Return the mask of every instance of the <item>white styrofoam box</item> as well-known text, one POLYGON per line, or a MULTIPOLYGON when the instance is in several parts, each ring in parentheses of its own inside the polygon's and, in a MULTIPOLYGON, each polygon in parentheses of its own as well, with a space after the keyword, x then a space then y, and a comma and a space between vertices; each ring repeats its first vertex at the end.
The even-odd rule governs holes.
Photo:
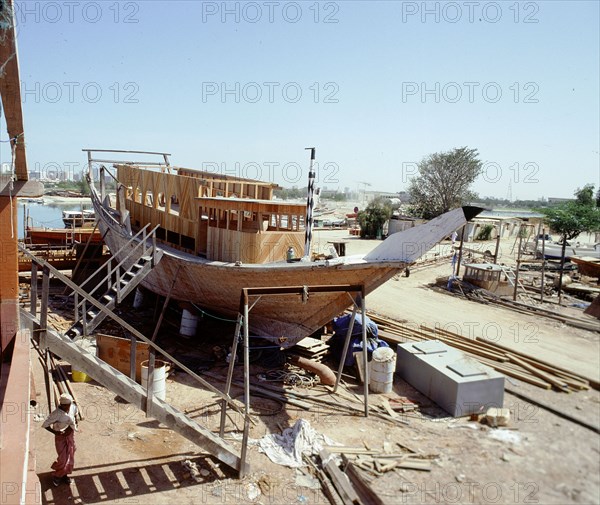
POLYGON ((396 372, 407 382, 436 403, 452 416, 458 417, 478 413, 484 414, 491 407, 502 408, 504 396, 504 376, 491 368, 467 356, 463 353, 437 340, 398 344, 397 349, 396 372))

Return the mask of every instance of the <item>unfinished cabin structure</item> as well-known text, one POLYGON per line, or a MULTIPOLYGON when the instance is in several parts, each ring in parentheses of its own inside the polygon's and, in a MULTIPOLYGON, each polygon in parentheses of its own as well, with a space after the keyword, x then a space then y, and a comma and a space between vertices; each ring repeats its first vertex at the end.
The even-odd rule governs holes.
POLYGON ((226 262, 259 263, 273 262, 285 259, 287 250, 292 247, 296 256, 301 256, 304 245, 304 224, 306 208, 304 204, 273 201, 273 192, 278 186, 272 183, 217 174, 184 168, 170 168, 177 173, 164 171, 142 170, 131 165, 121 164, 116 166, 120 186, 117 198, 117 210, 123 215, 128 212, 133 230, 149 223, 153 229, 157 225, 156 238, 164 244, 209 260, 226 262))

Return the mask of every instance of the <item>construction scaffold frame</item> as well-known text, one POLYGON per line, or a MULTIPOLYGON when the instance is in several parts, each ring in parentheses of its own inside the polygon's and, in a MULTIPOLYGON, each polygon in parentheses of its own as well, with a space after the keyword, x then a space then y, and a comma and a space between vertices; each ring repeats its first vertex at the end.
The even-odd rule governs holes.
MULTIPOLYGON (((364 415, 368 418, 369 411, 368 398, 369 376, 367 347, 366 302, 366 293, 363 285, 317 285, 309 286, 298 286, 243 288, 240 297, 240 307, 236 321, 224 394, 229 398, 237 352, 237 346, 240 339, 240 332, 243 328, 242 344, 244 367, 244 424, 241 453, 240 478, 244 476, 243 469, 247 467, 246 460, 249 433, 250 413, 249 334, 249 318, 251 310, 263 297, 295 294, 301 297, 300 301, 305 303, 311 293, 346 292, 353 306, 352 317, 348 329, 333 391, 336 392, 340 382, 345 359, 347 354, 352 333, 357 308, 361 308, 362 320, 362 329, 364 404, 364 415), (251 306, 250 298, 256 298, 251 306), (356 298, 352 298, 351 293, 356 293, 356 298)), ((219 436, 223 438, 224 434, 227 411, 227 402, 222 401, 219 436)))

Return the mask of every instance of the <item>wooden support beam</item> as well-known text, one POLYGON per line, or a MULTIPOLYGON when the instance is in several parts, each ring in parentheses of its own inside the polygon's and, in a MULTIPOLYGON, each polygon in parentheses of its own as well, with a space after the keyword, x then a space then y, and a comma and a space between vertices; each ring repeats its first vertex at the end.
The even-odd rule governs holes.
POLYGON ((33 198, 43 196, 44 192, 44 187, 41 182, 33 180, 21 181, 23 180, 17 180, 12 182, 12 189, 11 186, 11 182, 4 175, 0 179, 0 196, 5 197, 10 197, 8 196, 16 197, 33 198))

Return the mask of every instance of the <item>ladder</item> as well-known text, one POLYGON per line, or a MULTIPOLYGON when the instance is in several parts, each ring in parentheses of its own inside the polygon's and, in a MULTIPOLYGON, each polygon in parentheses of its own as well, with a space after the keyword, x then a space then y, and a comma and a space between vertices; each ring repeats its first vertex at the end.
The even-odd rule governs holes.
POLYGON ((517 291, 517 295, 521 300, 530 305, 536 305, 535 301, 527 292, 524 285, 522 284, 521 280, 517 280, 515 273, 511 267, 501 266, 502 270, 506 276, 511 286, 515 287, 515 282, 518 287, 517 291))
MULTIPOLYGON (((88 294, 97 298, 107 309, 112 310, 139 285, 152 270, 162 256, 162 251, 156 247, 155 228, 148 234, 146 225, 125 244, 108 260, 93 273, 79 287, 83 287, 106 267, 107 273, 88 294), (101 294, 100 290, 101 286, 107 286, 106 290, 101 294), (122 254, 126 255, 119 261, 118 259, 122 254)), ((74 295, 74 323, 65 333, 70 339, 76 339, 87 336, 91 332, 107 317, 107 312, 92 305, 84 298, 80 301, 79 295, 75 290, 74 295)))

